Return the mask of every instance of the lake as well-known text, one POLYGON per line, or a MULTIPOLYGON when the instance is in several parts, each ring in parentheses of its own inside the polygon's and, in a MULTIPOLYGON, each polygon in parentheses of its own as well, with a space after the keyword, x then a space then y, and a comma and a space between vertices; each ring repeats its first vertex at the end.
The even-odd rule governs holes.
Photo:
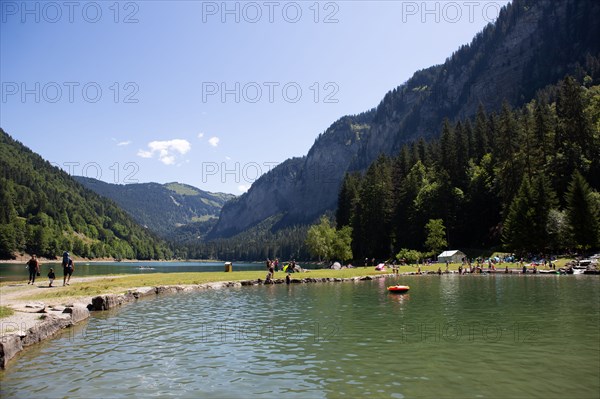
POLYGON ((111 312, 95 313, 90 320, 48 341, 27 350, 0 373, 0 397, 128 397, 279 398, 356 398, 360 397, 483 398, 527 397, 550 398, 598 398, 600 387, 600 280, 596 276, 522 275, 408 276, 361 282, 261 286, 176 294, 140 301, 111 312), (412 286, 408 294, 388 294, 386 285, 398 282, 412 286))
MULTIPOLYGON (((181 272, 203 272, 224 271, 224 262, 200 262, 196 261, 166 262, 85 262, 75 262, 75 277, 97 276, 101 275, 118 274, 174 273, 181 272)), ((0 263, 0 281, 28 280, 28 272, 25 267, 25 262, 21 263, 0 263)), ((233 262, 233 267, 235 271, 266 270, 265 262, 249 263, 237 263, 233 262)), ((41 277, 46 278, 50 268, 54 268, 58 278, 63 278, 61 262, 49 262, 41 264, 41 277)))

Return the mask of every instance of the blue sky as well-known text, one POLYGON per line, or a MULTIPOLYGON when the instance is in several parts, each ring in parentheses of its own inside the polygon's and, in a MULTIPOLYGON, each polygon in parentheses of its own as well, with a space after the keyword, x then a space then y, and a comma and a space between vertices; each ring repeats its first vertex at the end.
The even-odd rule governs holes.
POLYGON ((0 50, 0 126, 13 137, 72 174, 98 178, 113 183, 180 181, 209 191, 241 194, 258 176, 288 158, 305 155, 317 136, 342 115, 360 113, 376 106, 387 92, 406 81, 416 70, 441 63, 462 44, 467 44, 488 22, 493 21, 506 1, 423 2, 419 1, 267 1, 249 2, 163 1, 29 2, 1 1, 0 50))

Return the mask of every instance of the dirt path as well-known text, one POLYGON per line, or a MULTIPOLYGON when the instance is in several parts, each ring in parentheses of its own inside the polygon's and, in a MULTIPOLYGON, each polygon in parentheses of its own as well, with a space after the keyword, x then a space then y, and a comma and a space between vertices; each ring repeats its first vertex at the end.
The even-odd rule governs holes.
MULTIPOLYGON (((41 289, 46 290, 58 290, 62 289, 63 285, 62 279, 56 279, 52 287, 48 287, 48 279, 42 279, 44 281, 36 282, 33 286, 23 282, 7 283, 0 286, 0 305, 9 307, 20 306, 33 301, 22 298, 39 293, 41 289)), ((118 276, 102 276, 80 277, 71 277, 71 284, 81 283, 104 279, 108 277, 112 279, 116 278, 125 277, 126 275, 118 276)), ((59 298, 49 298, 44 300, 45 305, 59 305, 81 298, 79 297, 61 297, 59 298)))
MULTIPOLYGON (((48 280, 45 279, 32 285, 23 282, 7 283, 0 286, 0 306, 4 306, 12 308, 15 312, 13 315, 0 319, 0 337, 4 335, 21 331, 25 331, 37 324, 42 322, 43 318, 41 316, 45 309, 59 309, 66 304, 79 304, 86 305, 91 302, 92 297, 69 297, 49 298, 42 300, 30 300, 24 298, 40 293, 40 290, 59 290, 63 288, 62 283, 62 279, 56 279, 54 283, 53 287, 48 287, 48 280)), ((107 278, 107 276, 93 276, 91 277, 75 277, 71 278, 71 283, 82 283, 107 278)), ((124 276, 109 276, 113 278, 125 277, 124 276)))

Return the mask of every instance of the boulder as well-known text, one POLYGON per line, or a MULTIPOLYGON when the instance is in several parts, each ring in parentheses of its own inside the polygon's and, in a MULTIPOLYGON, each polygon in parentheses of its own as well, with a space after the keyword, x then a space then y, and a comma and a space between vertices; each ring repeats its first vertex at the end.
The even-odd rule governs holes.
POLYGON ((153 287, 144 287, 136 289, 132 294, 136 299, 137 299, 148 296, 155 295, 157 293, 155 288, 153 287))
POLYGON ((94 297, 92 300, 92 308, 97 311, 104 310, 108 310, 120 306, 125 303, 130 302, 136 299, 133 293, 129 292, 130 293, 117 295, 115 294, 111 294, 94 297))
POLYGON ((165 294, 176 293, 183 290, 183 287, 173 286, 160 286, 156 287, 156 294, 165 294))
POLYGON ((86 319, 90 317, 90 313, 88 309, 86 307, 82 306, 76 306, 74 307, 68 307, 63 310, 63 313, 70 314, 72 323, 75 324, 86 319))
POLYGON ((221 282, 215 282, 213 283, 209 283, 207 284, 207 288, 212 289, 221 289, 227 286, 227 283, 221 282))
POLYGON ((21 336, 14 334, 3 336, 0 340, 0 367, 5 369, 7 362, 15 356, 19 352, 23 349, 21 338, 21 336))
POLYGON ((39 323, 28 329, 27 334, 22 340, 23 347, 26 347, 39 342, 53 335, 62 329, 72 325, 71 317, 67 316, 56 316, 52 315, 46 317, 43 322, 39 323))

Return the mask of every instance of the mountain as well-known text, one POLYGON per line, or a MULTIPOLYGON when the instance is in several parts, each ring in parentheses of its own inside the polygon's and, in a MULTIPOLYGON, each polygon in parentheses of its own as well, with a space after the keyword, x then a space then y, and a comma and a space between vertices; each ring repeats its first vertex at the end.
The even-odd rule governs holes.
POLYGON ((195 187, 179 183, 169 183, 165 184, 151 183, 128 184, 124 185, 112 184, 86 177, 77 176, 73 178, 87 188, 105 197, 110 198, 131 215, 138 223, 165 238, 173 236, 177 228, 192 224, 191 229, 202 231, 203 227, 208 222, 209 228, 204 227, 205 231, 213 226, 224 204, 235 197, 231 194, 206 192, 195 187))
POLYGON ((87 189, 62 170, 53 166, 21 143, 15 140, 0 128, 0 259, 12 259, 18 253, 28 253, 53 259, 66 250, 77 256, 88 258, 104 257, 148 259, 171 259, 172 253, 167 244, 136 223, 133 218, 111 201, 87 189))
POLYGON ((306 156, 287 160, 256 181, 248 192, 224 206, 218 223, 209 234, 209 238, 230 237, 255 226, 272 216, 282 215, 275 229, 296 224, 310 223, 323 213, 335 209, 341 181, 348 171, 364 171, 381 154, 397 154, 403 144, 422 138, 431 138, 437 135, 445 117, 451 121, 474 116, 480 104, 489 112, 499 111, 504 100, 513 107, 519 107, 533 99, 536 92, 556 83, 568 73, 581 78, 585 70, 596 85, 600 76, 600 3, 592 1, 566 0, 558 2, 551 0, 516 0, 502 9, 496 22, 487 26, 467 45, 462 46, 442 64, 416 72, 407 82, 387 93, 377 107, 362 114, 342 117, 319 136, 306 156))

